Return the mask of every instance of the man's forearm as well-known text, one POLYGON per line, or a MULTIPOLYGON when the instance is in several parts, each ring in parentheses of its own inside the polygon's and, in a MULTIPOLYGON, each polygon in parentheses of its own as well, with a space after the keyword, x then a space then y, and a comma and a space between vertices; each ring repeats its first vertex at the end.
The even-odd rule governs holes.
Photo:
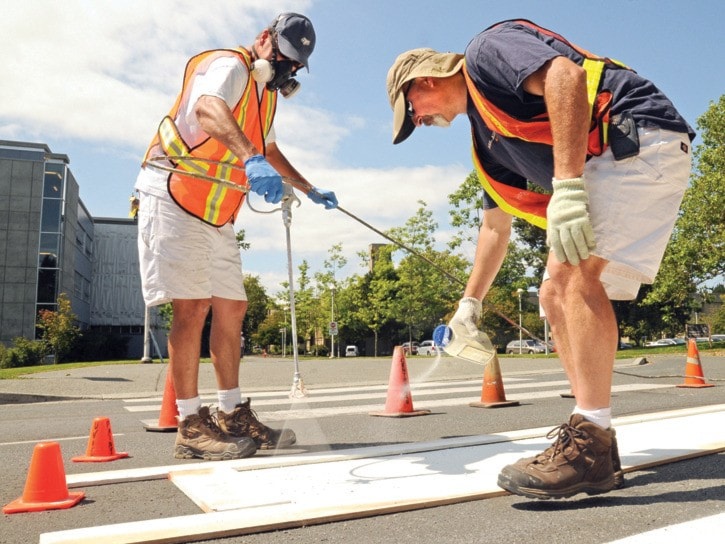
POLYGON ((224 101, 216 97, 203 96, 196 102, 195 113, 202 129, 210 136, 221 143, 243 162, 253 155, 260 154, 260 152, 245 135, 236 122, 230 109, 224 101))

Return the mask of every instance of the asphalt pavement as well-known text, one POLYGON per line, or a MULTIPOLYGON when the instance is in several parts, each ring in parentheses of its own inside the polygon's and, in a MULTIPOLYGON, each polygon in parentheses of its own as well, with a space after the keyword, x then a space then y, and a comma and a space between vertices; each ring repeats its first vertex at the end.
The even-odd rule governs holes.
MULTIPOLYGON (((573 400, 561 397, 567 384, 556 357, 500 357, 501 371, 508 395, 522 400, 518 407, 483 410, 468 407, 480 391, 483 367, 456 359, 412 357, 406 360, 414 402, 435 405, 429 417, 396 419, 368 417, 367 405, 383 405, 391 367, 391 358, 301 359, 296 369, 292 358, 245 357, 240 367, 242 390, 253 398, 259 417, 275 427, 282 423, 273 416, 290 408, 288 394, 297 375, 309 393, 309 414, 288 422, 298 435, 298 445, 288 452, 260 452, 256 455, 281 455, 417 442, 558 425, 570 412, 573 400)), ((645 535, 650 530, 698 520, 725 512, 725 452, 627 474, 627 488, 596 497, 582 497, 561 501, 534 501, 510 495, 419 510, 206 541, 219 544, 320 543, 451 543, 527 542, 568 543, 578 538, 594 544, 645 535)), ((0 495, 3 506, 22 494, 33 446, 40 441, 58 440, 63 449, 66 472, 70 477, 88 472, 121 470, 191 463, 171 458, 174 433, 148 433, 139 421, 157 415, 165 385, 167 364, 103 365, 73 369, 60 366, 49 371, 0 382, 0 451, 5 473, 0 495), (117 449, 130 452, 129 458, 106 464, 75 464, 67 460, 85 449, 91 419, 99 414, 111 417, 117 449)), ((0 543, 19 544, 38 542, 39 534, 73 528, 199 513, 198 507, 166 481, 152 480, 90 487, 82 504, 62 511, 4 515, 0 543)), ((700 389, 676 388, 684 380, 685 353, 618 360, 615 364, 614 416, 659 412, 725 403, 725 354, 701 356, 705 376, 715 387, 700 389)), ((200 365, 200 391, 205 402, 212 402, 216 389, 212 364, 200 365)), ((713 536, 697 535, 698 544, 720 541, 713 536)))

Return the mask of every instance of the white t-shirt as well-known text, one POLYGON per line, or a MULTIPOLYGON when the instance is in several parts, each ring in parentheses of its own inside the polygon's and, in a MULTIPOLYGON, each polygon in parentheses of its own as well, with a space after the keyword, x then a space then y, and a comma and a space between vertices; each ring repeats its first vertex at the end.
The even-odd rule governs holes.
MULTIPOLYGON (((201 96, 213 96, 224 100, 231 110, 240 99, 248 81, 249 73, 244 64, 236 57, 223 57, 213 61, 209 66, 206 72, 197 74, 193 81, 188 101, 180 104, 175 122, 181 136, 192 148, 208 136, 200 126, 194 110, 196 103, 201 96)), ((167 196, 167 184, 168 172, 148 166, 141 169, 136 181, 135 188, 140 191, 153 194, 160 197, 167 196)), ((265 141, 269 143, 275 141, 274 129, 272 127, 265 141)), ((260 94, 264 91, 265 83, 257 83, 257 90, 260 94)))

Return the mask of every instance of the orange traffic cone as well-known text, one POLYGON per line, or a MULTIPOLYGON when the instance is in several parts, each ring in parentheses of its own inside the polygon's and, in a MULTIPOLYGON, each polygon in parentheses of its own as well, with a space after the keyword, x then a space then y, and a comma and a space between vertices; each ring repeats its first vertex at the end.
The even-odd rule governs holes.
POLYGON ((165 387, 159 419, 150 421, 142 421, 146 431, 163 432, 176 431, 178 426, 177 416, 179 415, 178 409, 176 405, 176 395, 173 381, 173 377, 170 366, 168 366, 165 387))
POLYGON ((676 386, 678 387, 689 388, 696 388, 713 387, 715 384, 709 384, 705 382, 703 374, 698 350, 695 339, 690 339, 688 343, 688 351, 685 372, 685 383, 676 386))
POLYGON ((406 417, 430 414, 430 410, 414 410, 408 376, 407 366, 402 346, 396 346, 394 350, 391 368, 386 402, 384 411, 378 412, 372 412, 369 414, 373 416, 394 417, 406 417))
POLYGON ((503 382, 497 355, 495 353, 493 357, 485 366, 484 371, 481 401, 469 403, 471 407, 493 408, 519 405, 519 401, 506 401, 503 382))
POLYGON ((46 442, 35 445, 23 494, 22 496, 3 507, 3 513, 7 514, 69 508, 75 505, 85 497, 85 493, 81 491, 75 492, 68 491, 59 442, 46 442))
POLYGON ((85 455, 74 457, 70 460, 74 462, 107 462, 127 457, 130 455, 125 452, 116 452, 109 418, 105 417, 99 417, 94 419, 91 429, 85 455))

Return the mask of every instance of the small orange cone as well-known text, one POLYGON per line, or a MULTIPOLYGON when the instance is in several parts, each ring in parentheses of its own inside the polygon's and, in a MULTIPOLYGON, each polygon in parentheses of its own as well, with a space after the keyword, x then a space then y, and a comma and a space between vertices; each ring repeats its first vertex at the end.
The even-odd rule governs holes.
POLYGON ((69 508, 75 505, 85 497, 85 493, 81 491, 75 492, 68 491, 59 442, 46 442, 35 445, 23 494, 22 496, 3 507, 3 513, 7 514, 69 508))
POLYGON ((402 346, 395 346, 394 351, 389 379, 389 383, 385 407, 384 411, 378 412, 370 412, 370 416, 397 417, 406 417, 430 414, 430 410, 414 410, 408 376, 407 366, 402 346))
POLYGON ((85 455, 74 457, 70 460, 74 462, 107 462, 127 457, 130 455, 125 452, 116 452, 109 418, 105 417, 98 417, 93 420, 85 455))
POLYGON ((165 387, 159 419, 150 421, 142 421, 144 427, 146 431, 163 432, 176 431, 178 426, 177 416, 179 415, 178 409, 176 405, 176 395, 173 380, 173 376, 170 365, 168 366, 165 387))
POLYGON ((493 358, 485 365, 484 370, 482 393, 480 402, 476 402, 468 403, 472 407, 493 408, 519 405, 519 401, 506 401, 502 377, 497 355, 494 354, 493 358))
POLYGON ((677 387, 688 388, 696 388, 713 387, 715 384, 709 384, 705 382, 700 360, 699 351, 697 347, 695 339, 690 339, 688 343, 688 351, 685 372, 685 381, 683 384, 677 385, 677 387))

